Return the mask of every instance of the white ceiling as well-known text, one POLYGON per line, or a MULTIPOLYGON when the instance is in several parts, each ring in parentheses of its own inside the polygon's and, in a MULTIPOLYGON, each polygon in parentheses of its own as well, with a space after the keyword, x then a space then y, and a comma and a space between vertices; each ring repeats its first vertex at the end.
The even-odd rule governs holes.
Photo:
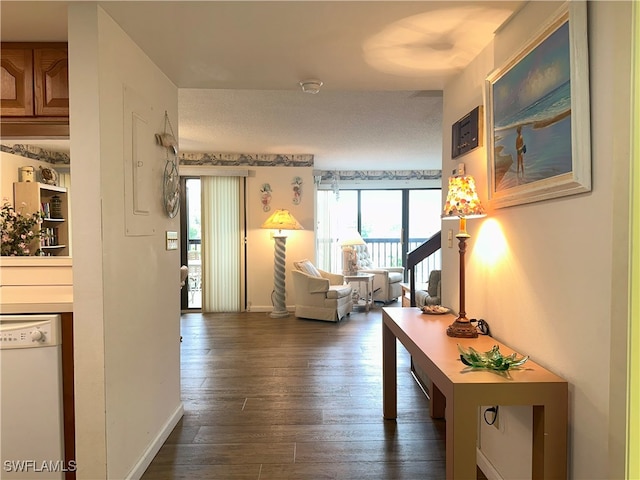
MULTIPOLYGON (((317 169, 440 169, 442 152, 442 87, 490 42, 495 31, 526 2, 522 0, 504 1, 130 1, 98 2, 179 88, 178 134, 181 152, 201 152, 314 154, 317 169), (325 83, 317 95, 303 94, 297 83, 314 77, 325 83)), ((1 41, 66 41, 66 2, 1 1, 1 41)))

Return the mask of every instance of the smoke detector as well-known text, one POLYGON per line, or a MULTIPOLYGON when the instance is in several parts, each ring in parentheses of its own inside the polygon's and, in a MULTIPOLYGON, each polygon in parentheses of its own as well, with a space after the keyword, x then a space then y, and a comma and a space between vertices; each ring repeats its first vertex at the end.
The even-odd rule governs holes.
POLYGON ((304 93, 317 94, 322 86, 323 82, 319 80, 312 79, 310 80, 306 80, 299 82, 301 88, 304 93))

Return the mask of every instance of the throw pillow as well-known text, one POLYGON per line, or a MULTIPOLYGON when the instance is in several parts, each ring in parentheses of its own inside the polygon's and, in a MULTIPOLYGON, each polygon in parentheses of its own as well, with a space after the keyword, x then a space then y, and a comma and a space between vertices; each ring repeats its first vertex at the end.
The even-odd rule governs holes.
POLYGON ((307 258, 298 262, 294 262, 295 267, 299 270, 312 276, 321 277, 320 273, 314 265, 307 258))

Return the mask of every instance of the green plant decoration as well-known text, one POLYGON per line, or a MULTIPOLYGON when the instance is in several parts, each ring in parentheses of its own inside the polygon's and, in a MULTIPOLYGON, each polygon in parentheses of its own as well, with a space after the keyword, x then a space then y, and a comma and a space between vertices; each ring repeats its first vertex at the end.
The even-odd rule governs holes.
POLYGON ((502 371, 506 371, 512 368, 518 367, 524 364, 529 358, 529 356, 521 356, 519 359, 516 353, 504 357, 500 352, 498 345, 494 345, 491 350, 483 353, 478 351, 471 347, 466 350, 458 344, 458 349, 460 353, 460 359, 464 364, 473 368, 481 368, 502 371))

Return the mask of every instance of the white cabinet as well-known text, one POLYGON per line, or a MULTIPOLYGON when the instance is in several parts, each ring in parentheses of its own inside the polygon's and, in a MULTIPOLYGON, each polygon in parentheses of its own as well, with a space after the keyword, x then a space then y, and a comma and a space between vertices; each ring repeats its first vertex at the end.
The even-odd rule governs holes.
POLYGON ((44 212, 44 218, 40 230, 44 232, 40 237, 40 246, 36 245, 30 250, 37 254, 64 256, 69 256, 68 198, 67 188, 35 182, 15 182, 14 187, 14 205, 16 209, 25 213, 44 212))

